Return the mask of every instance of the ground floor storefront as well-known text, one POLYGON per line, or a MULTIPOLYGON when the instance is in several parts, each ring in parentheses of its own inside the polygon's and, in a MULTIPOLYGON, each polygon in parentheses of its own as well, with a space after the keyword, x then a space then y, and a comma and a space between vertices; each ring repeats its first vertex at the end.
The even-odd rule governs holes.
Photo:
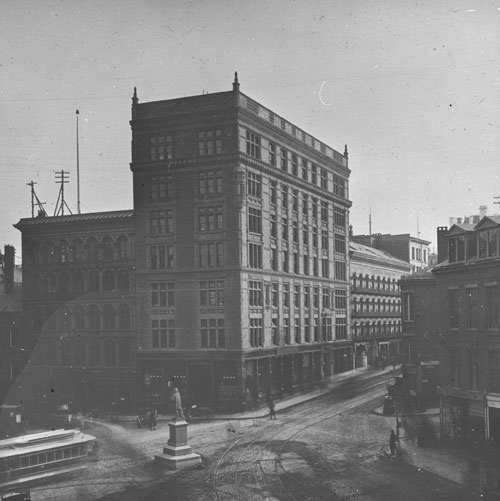
POLYGON ((353 347, 347 342, 345 344, 309 346, 288 346, 256 352, 242 353, 219 353, 207 354, 196 352, 176 353, 175 357, 171 354, 141 353, 138 362, 144 405, 154 405, 162 409, 169 406, 173 387, 179 388, 184 405, 191 405, 229 411, 245 409, 263 403, 272 397, 278 399, 297 392, 307 392, 337 375, 354 369, 353 347))
POLYGON ((401 340, 399 339, 380 339, 358 340, 355 343, 356 367, 364 367, 363 363, 370 365, 379 365, 384 363, 388 365, 400 357, 401 351, 401 340))

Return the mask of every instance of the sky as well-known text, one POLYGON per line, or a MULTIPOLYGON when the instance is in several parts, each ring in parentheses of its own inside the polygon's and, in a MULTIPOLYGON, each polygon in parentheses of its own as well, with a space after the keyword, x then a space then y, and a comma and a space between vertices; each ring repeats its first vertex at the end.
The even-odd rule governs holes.
POLYGON ((108 0, 104 1, 0 0, 0 175, 0 245, 13 244, 21 257, 21 234, 12 226, 21 218, 31 216, 30 180, 49 215, 54 215, 60 185, 56 184, 55 171, 68 170, 70 183, 65 185, 65 199, 72 212, 77 212, 76 153, 76 113, 78 108, 81 213, 132 208, 132 175, 130 171, 130 107, 134 85, 142 102, 231 90, 234 71, 238 71, 241 91, 338 151, 349 150, 351 221, 355 234, 368 233, 370 211, 373 233, 408 233, 435 243, 436 227, 449 225, 449 218, 477 214, 479 205, 487 205, 489 215, 500 211, 493 198, 500 195, 499 177, 500 89, 500 0, 381 1, 353 0, 254 0, 250 2, 238 0, 185 1, 175 0, 108 0))

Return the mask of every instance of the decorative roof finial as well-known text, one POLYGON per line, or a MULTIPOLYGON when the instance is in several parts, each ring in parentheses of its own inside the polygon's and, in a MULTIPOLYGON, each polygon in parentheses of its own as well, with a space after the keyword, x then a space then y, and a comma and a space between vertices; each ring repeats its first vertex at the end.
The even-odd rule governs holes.
POLYGON ((345 158, 348 159, 348 151, 347 144, 345 144, 344 155, 345 158))
POLYGON ((239 90, 238 73, 236 70, 233 83, 233 91, 237 91, 239 90))
POLYGON ((138 104, 137 89, 138 88, 134 87, 134 91, 132 101, 132 105, 134 106, 138 104))

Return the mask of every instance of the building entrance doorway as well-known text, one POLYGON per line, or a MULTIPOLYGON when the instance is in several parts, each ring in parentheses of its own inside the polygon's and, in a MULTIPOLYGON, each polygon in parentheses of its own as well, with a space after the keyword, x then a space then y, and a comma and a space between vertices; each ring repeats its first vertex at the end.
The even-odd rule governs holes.
POLYGON ((207 406, 212 404, 212 373, 210 365, 192 365, 189 369, 189 386, 191 399, 190 403, 199 406, 207 406))

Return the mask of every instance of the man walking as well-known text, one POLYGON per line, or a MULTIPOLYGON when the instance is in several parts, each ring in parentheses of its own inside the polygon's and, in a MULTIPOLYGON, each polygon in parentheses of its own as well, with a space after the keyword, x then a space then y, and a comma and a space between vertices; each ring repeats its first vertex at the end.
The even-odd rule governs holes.
POLYGON ((389 440, 389 446, 390 448, 391 456, 394 457, 396 453, 396 442, 399 442, 399 438, 396 435, 394 431, 395 430, 391 430, 391 434, 389 440))
POLYGON ((274 401, 273 400, 271 396, 269 403, 270 416, 271 420, 276 420, 275 405, 274 401))

